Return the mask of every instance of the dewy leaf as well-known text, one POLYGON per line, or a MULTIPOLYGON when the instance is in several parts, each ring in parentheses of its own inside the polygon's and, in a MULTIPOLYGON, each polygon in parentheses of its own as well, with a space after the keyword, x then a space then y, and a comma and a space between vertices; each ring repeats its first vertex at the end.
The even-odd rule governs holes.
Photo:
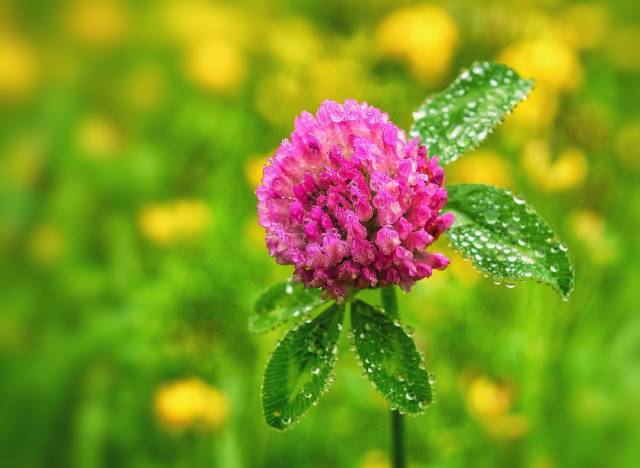
POLYGON ((351 306, 351 320, 356 350, 366 375, 376 388, 389 402, 391 407, 407 413, 420 413, 432 401, 432 391, 423 358, 419 354, 413 341, 405 332, 398 321, 391 319, 388 315, 357 299, 351 306))
POLYGON ((510 286, 514 285, 517 280, 532 279, 552 286, 566 299, 573 288, 574 274, 566 246, 560 242, 545 221, 536 214, 524 201, 514 196, 507 190, 485 185, 468 184, 448 185, 448 200, 447 209, 454 212, 456 219, 448 234, 454 248, 458 249, 480 270, 493 276, 497 282, 503 282, 510 286))
POLYGON ((446 90, 429 98, 413 113, 414 121, 410 131, 410 137, 419 137, 422 143, 427 146, 430 156, 439 156, 440 164, 447 164, 455 160, 460 156, 474 149, 498 126, 517 104, 526 98, 533 86, 533 81, 520 78, 514 71, 505 65, 486 62, 476 63, 469 69, 463 71, 446 90))
POLYGON ((292 426, 311 406, 316 404, 333 380, 332 370, 337 358, 337 344, 344 316, 344 307, 334 304, 316 318, 290 330, 277 345, 265 370, 262 392, 264 414, 268 425, 275 429, 284 430, 292 426))
POLYGON ((306 289, 301 283, 293 282, 289 280, 272 286, 261 295, 256 302, 254 308, 254 313, 249 319, 249 330, 253 332, 261 332, 268 331, 285 322, 292 319, 300 318, 310 313, 314 309, 324 302, 320 297, 320 289, 306 289))

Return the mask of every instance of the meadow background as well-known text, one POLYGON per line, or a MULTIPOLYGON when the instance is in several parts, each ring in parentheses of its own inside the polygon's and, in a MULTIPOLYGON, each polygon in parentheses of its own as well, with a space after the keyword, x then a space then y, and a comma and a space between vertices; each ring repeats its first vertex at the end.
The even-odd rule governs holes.
POLYGON ((259 386, 266 359, 283 330, 255 337, 246 331, 253 300, 264 287, 291 274, 268 257, 256 216, 254 192, 265 160, 291 130, 294 116, 304 109, 313 111, 323 98, 365 100, 387 111, 395 122, 408 129, 412 111, 425 96, 445 86, 465 66, 479 59, 501 60, 538 83, 532 95, 480 149, 446 168, 449 182, 484 182, 511 188, 531 202, 568 244, 576 269, 576 288, 568 303, 544 286, 528 283, 509 289, 491 284, 453 253, 451 266, 401 298, 401 312, 437 378, 436 401, 421 418, 407 418, 408 448, 413 467, 640 467, 640 337, 638 248, 640 243, 640 8, 635 0, 608 2, 456 0, 440 3, 381 0, 243 0, 220 3, 183 1, 14 1, 0 3, 0 454, 6 467, 347 467, 382 468, 388 466, 388 413, 384 402, 366 381, 343 339, 334 387, 300 424, 283 435, 268 429, 261 416, 259 386))

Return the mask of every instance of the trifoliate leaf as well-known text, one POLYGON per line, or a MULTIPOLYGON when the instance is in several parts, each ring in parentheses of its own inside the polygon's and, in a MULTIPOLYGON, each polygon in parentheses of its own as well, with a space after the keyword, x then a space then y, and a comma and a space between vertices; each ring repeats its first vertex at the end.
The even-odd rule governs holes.
POLYGON ((292 426, 312 405, 316 405, 321 396, 333 381, 332 370, 337 358, 337 344, 344 316, 344 307, 334 304, 315 318, 289 331, 278 344, 267 365, 264 376, 263 389, 263 410, 268 425, 277 430, 284 430, 292 426))
POLYGON ((366 375, 373 385, 389 402, 391 407, 407 413, 420 413, 432 401, 432 391, 424 361, 412 340, 403 329, 400 323, 382 312, 357 299, 351 306, 351 320, 356 350, 366 375))
POLYGON ((448 235, 454 248, 460 251, 481 271, 493 276, 495 280, 510 286, 521 280, 532 279, 550 285, 566 298, 573 288, 574 274, 566 246, 559 241, 547 223, 522 200, 514 196, 507 190, 485 185, 467 184, 448 185, 448 200, 447 209, 453 211, 456 218, 454 224, 448 231, 448 235))
POLYGON ((520 78, 514 71, 505 65, 486 62, 476 63, 469 69, 462 72, 449 87, 442 92, 428 98, 413 114, 414 121, 409 134, 413 137, 419 137, 422 143, 428 147, 429 156, 439 156, 440 164, 447 164, 455 160, 460 156, 474 149, 498 126, 517 104, 526 98, 533 86, 533 81, 520 78))
POLYGON ((320 297, 320 289, 307 289, 300 283, 290 281, 286 281, 272 286, 263 293, 256 302, 254 308, 254 312, 249 319, 249 330, 257 333, 271 330, 277 326, 293 319, 299 319, 310 313, 314 309, 324 302, 320 297))

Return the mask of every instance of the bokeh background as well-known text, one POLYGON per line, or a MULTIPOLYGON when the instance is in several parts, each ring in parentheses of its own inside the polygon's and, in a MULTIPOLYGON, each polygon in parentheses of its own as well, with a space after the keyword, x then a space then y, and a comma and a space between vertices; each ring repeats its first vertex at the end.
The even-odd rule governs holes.
POLYGON ((636 0, 609 2, 453 0, 442 4, 384 0, 241 0, 222 3, 183 1, 2 1, 0 5, 0 454, 6 467, 388 467, 388 415, 384 401, 362 377, 344 341, 333 388, 295 429, 281 435, 267 428, 260 411, 259 385, 266 358, 283 331, 250 336, 245 327, 254 299, 262 288, 291 274, 268 258, 256 217, 254 192, 265 159, 291 130, 293 117, 303 109, 314 110, 323 98, 365 100, 387 111, 394 121, 407 129, 415 106, 429 93, 441 89, 465 66, 478 59, 500 60, 538 82, 533 94, 479 150, 446 168, 449 182, 484 182, 514 189, 532 203, 568 244, 577 270, 576 290, 566 304, 544 285, 524 284, 510 290, 486 280, 455 254, 450 268, 421 283, 401 300, 402 312, 437 379, 437 402, 421 417, 407 419, 409 457, 414 467, 640 467, 640 343, 638 229, 640 225, 640 10, 636 0))

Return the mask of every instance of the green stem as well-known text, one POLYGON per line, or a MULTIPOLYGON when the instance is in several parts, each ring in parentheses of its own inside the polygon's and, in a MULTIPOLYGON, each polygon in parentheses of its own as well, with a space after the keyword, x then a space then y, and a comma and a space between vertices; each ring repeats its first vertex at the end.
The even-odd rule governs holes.
POLYGON ((399 318, 398 306, 396 294, 395 286, 389 286, 381 289, 381 297, 382 305, 386 313, 390 316, 395 318, 399 318))
MULTIPOLYGON (((404 423, 402 415, 396 410, 390 410, 391 420, 391 434, 392 468, 405 468, 404 423)), ((399 318, 398 306, 395 286, 386 287, 381 289, 381 299, 384 310, 389 316, 399 318)))
POLYGON ((390 410, 391 418, 391 424, 392 432, 391 436, 392 442, 392 468, 405 468, 404 427, 403 416, 396 410, 390 410))

